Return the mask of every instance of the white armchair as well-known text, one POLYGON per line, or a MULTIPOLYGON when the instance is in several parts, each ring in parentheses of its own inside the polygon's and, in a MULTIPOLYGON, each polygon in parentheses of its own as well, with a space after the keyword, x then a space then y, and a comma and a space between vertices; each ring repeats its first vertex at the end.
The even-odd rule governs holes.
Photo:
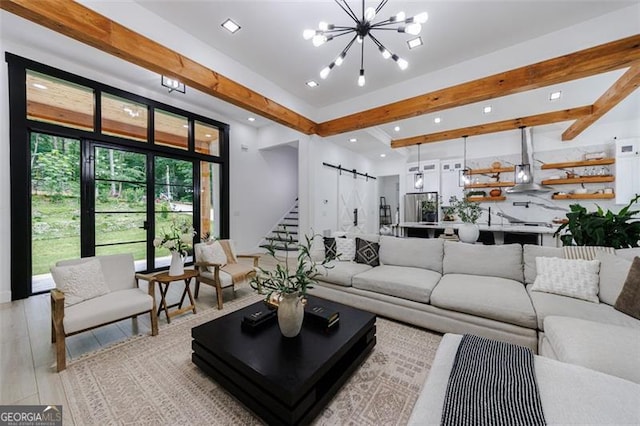
POLYGON ((56 346, 57 372, 66 369, 66 359, 65 338, 92 329, 128 318, 134 318, 139 315, 149 313, 151 321, 152 335, 157 335, 158 327, 153 284, 149 286, 148 293, 138 287, 138 279, 151 280, 151 275, 135 274, 133 255, 129 254, 112 255, 91 257, 58 262, 51 270, 57 288, 51 291, 51 337, 56 346), (99 260, 99 266, 94 260, 99 260))

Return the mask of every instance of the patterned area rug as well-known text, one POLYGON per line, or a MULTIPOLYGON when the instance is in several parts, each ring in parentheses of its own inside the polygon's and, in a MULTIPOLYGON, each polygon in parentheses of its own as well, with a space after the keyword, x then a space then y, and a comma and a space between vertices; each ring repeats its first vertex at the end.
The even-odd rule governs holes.
MULTIPOLYGON (((251 425, 264 423, 191 363, 191 328, 259 300, 260 296, 253 294, 225 303, 222 312, 214 308, 181 318, 162 328, 158 336, 139 336, 72 361, 66 370, 60 374, 69 403, 69 410, 76 424, 195 425, 251 425)), ((384 319, 377 318, 377 344, 370 355, 316 419, 315 425, 397 425, 406 424, 427 375, 441 339, 440 335, 384 319)))

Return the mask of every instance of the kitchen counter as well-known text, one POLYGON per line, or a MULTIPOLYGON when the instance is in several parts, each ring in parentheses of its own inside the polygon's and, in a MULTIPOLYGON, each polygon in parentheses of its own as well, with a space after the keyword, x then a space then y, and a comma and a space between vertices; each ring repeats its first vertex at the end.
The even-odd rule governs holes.
MULTIPOLYGON (((548 246, 559 246, 559 239, 552 237, 559 225, 548 226, 538 225, 508 224, 508 222, 504 224, 494 224, 490 225, 481 223, 477 224, 481 231, 493 232, 496 244, 503 244, 505 233, 538 234, 538 244, 548 246)), ((405 236, 413 234, 407 230, 432 230, 450 228, 458 229, 463 223, 461 222, 439 222, 435 223, 417 222, 403 222, 398 225, 401 231, 401 235, 405 236)), ((433 237, 433 232, 428 235, 433 237)))

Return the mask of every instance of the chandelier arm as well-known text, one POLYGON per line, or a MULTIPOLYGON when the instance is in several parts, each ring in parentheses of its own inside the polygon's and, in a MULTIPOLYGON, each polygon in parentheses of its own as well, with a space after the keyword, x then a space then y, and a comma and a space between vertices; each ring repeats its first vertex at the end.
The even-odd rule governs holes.
POLYGON ((385 30, 396 31, 399 29, 397 28, 390 28, 380 27, 376 27, 371 29, 380 30, 385 30))
POLYGON ((357 27, 343 26, 338 26, 334 25, 333 28, 333 29, 328 30, 324 30, 323 33, 329 33, 344 30, 348 29, 353 31, 357 30, 357 27))
MULTIPOLYGON (((363 66, 364 60, 364 39, 363 42, 361 44, 361 67, 360 65, 361 70, 364 69, 364 64, 363 66)), ((363 1, 364 3, 364 0, 363 1)))
POLYGON ((341 33, 337 34, 334 34, 333 37, 334 39, 341 36, 352 33, 354 31, 348 30, 350 31, 345 31, 341 33))
POLYGON ((379 28, 384 26, 395 25, 399 25, 404 23, 404 21, 392 21, 391 19, 387 19, 370 25, 370 28, 379 28))
POLYGON ((375 10, 376 12, 376 14, 387 4, 388 0, 382 0, 375 10))
POLYGON ((357 17, 353 11, 349 6, 346 1, 347 0, 341 0, 344 2, 344 6, 341 4, 339 0, 334 0, 343 10, 346 14, 352 18, 356 24, 359 24, 359 21, 357 17))
POLYGON ((378 48, 382 48, 390 52, 374 35, 370 33, 368 35, 374 42, 378 47, 378 48))
POLYGON ((346 54, 356 40, 357 39, 357 35, 355 35, 342 51, 341 53, 344 53, 346 56, 346 54))

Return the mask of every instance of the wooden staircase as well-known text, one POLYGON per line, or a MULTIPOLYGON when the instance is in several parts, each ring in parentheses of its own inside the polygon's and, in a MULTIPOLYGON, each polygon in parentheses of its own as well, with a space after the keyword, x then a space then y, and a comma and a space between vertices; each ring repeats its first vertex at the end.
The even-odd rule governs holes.
POLYGON ((262 248, 267 248, 272 244, 276 251, 287 252, 298 251, 298 199, 296 199, 294 204, 291 209, 287 212, 279 222, 264 239, 264 243, 259 246, 262 248))

